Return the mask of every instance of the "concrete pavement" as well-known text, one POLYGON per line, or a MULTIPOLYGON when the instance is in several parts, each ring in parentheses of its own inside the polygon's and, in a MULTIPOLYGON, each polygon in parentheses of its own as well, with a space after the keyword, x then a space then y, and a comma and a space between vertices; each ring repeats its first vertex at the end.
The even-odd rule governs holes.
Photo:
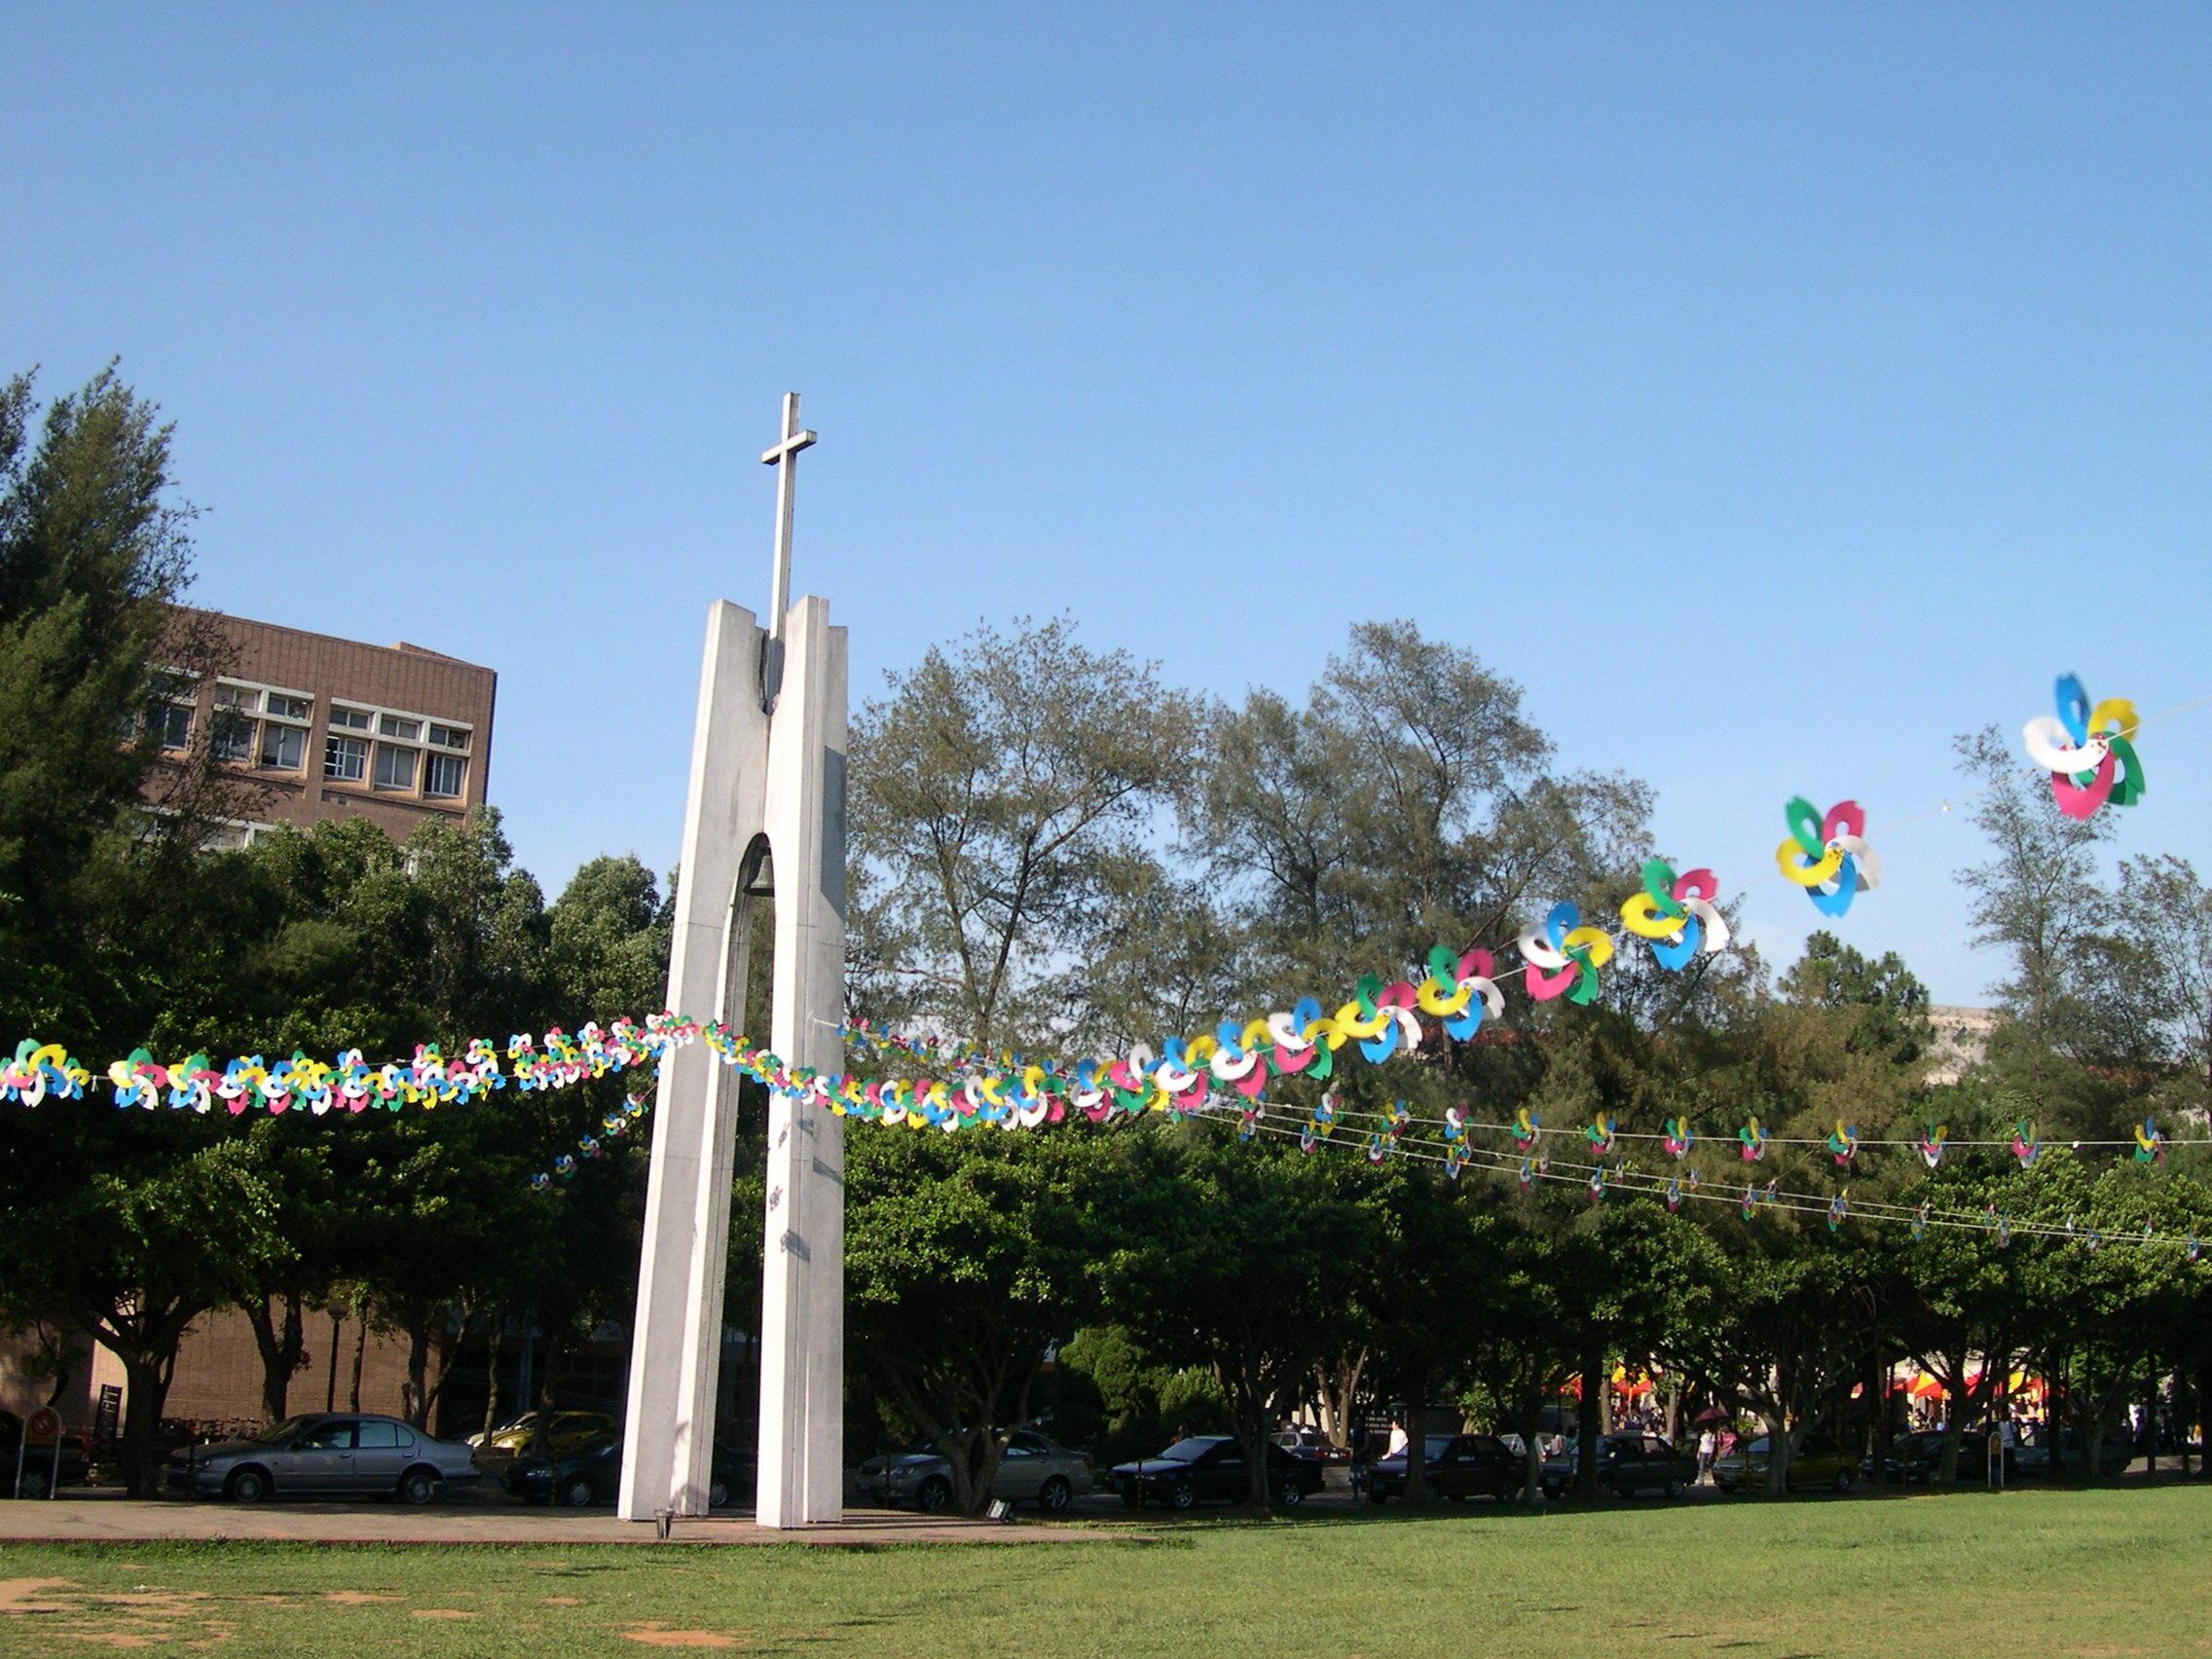
MULTIPOLYGON (((395 1503, 269 1502, 248 1506, 175 1498, 142 1500, 96 1489, 79 1489, 47 1500, 0 1501, 0 1544, 37 1542, 135 1542, 216 1539, 380 1544, 637 1544, 657 1542, 653 1525, 621 1522, 609 1512, 539 1509, 498 1500, 490 1494, 418 1507, 395 1503)), ((895 1544, 982 1544, 1128 1540, 1143 1536, 1126 1529, 972 1520, 876 1509, 856 1509, 840 1523, 781 1531, 758 1528, 747 1510, 673 1522, 670 1542, 709 1545, 802 1544, 880 1547, 895 1544)))

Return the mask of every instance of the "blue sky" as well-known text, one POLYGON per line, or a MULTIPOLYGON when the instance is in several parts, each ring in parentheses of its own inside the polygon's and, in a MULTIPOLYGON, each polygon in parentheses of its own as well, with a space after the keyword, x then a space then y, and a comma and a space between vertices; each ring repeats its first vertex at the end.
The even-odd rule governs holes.
MULTIPOLYGON (((704 608, 718 595, 764 608, 777 396, 795 387, 824 441, 802 462, 796 580, 852 628, 856 694, 977 619, 1069 609, 1097 645, 1129 645, 1196 688, 1304 687, 1356 618, 1409 614, 1518 679, 1567 760, 1651 779, 1663 848, 1736 884, 1770 871, 1787 796, 1859 797, 1878 827, 1952 793, 1950 735, 2045 712, 2057 671, 2153 711, 2212 691, 2211 497, 2211 14, 2173 8, 1452 7, 1425 9, 646 7, 115 8, 14 2, 0 10, 0 367, 43 363, 49 391, 79 383, 110 355, 178 422, 177 465, 202 520, 200 602, 374 642, 408 638, 499 670, 493 795, 549 888, 599 850, 674 860, 704 608)), ((1952 871, 1977 855, 1972 830, 1938 817, 1881 843, 1890 877, 1842 926, 1862 948, 1902 950, 1943 1001, 1975 1001, 1995 967, 1972 952, 1952 871)), ((2212 870, 2211 707, 2144 735, 2151 796, 2123 820, 2119 851, 2180 851, 2212 870)), ((1787 955, 1814 913, 1772 881, 1751 896, 1751 935, 1787 955)))

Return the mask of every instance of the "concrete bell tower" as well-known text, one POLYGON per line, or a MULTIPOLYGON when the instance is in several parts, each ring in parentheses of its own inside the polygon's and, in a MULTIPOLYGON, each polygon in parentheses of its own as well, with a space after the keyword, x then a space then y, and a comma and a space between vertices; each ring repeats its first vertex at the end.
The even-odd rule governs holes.
MULTIPOLYGON (((725 600, 710 607, 689 779, 668 991, 670 1009, 743 1029, 754 908, 771 893, 774 910, 771 1050, 791 1066, 840 1071, 845 891, 846 636, 818 596, 790 601, 790 553, 797 455, 817 439, 798 425, 798 394, 785 394, 783 438, 760 458, 778 469, 774 574, 768 626, 725 600)), ((698 1043, 672 1053, 660 1075, 632 1351, 619 1514, 630 1521, 708 1513, 739 1079, 698 1043)), ((843 1249, 842 1119, 777 1095, 770 1103, 761 1330, 757 1523, 779 1530, 840 1520, 842 1512, 843 1249)))

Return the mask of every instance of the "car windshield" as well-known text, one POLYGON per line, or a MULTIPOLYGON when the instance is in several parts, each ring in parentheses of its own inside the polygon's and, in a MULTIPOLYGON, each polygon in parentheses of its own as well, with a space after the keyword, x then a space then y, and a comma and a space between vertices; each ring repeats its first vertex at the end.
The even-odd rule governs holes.
POLYGON ((1191 1437, 1175 1443, 1158 1455, 1158 1460, 1194 1461, 1203 1456, 1224 1441, 1219 1437, 1191 1437))
POLYGON ((1424 1456, 1429 1460, 1439 1459, 1454 1444, 1457 1437, 1451 1435, 1431 1435, 1424 1438, 1424 1456))
POLYGON ((311 1416, 297 1416, 273 1424, 251 1438, 257 1444, 272 1445, 290 1440, 303 1430, 308 1424, 318 1419, 311 1416))

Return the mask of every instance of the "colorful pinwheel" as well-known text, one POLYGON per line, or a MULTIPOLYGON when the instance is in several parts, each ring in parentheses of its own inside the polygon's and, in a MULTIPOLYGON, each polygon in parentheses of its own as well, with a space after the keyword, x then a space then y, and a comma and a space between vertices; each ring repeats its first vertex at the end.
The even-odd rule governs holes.
POLYGON ((2049 774, 2053 794, 2063 814, 2077 820, 2090 820, 2103 805, 2131 806, 2140 801, 2145 789, 2142 766, 2131 740, 2139 721, 2132 701, 2115 697, 2098 702, 2092 711, 2081 680, 2069 673, 2054 682, 2056 716, 2037 717, 2023 726, 2023 742, 2030 757, 2049 774))
POLYGON ((1540 932, 1532 928, 1521 934, 1518 946, 1526 964, 1525 982, 1530 996, 1539 1003, 1563 996, 1579 1006, 1595 1002, 1600 990, 1598 971, 1608 962, 1614 950, 1611 939, 1602 929, 1581 925, 1578 907, 1563 901, 1552 907, 1540 932))
POLYGON ((1631 896, 1620 905, 1623 922, 1630 932, 1651 942, 1654 958, 1663 969, 1677 972, 1702 950, 1710 955, 1725 948, 1731 937, 1727 924, 1714 903, 1717 896, 1717 881, 1711 869, 1700 867, 1677 876, 1669 862, 1654 857, 1641 865, 1642 892, 1631 896))
POLYGON ((1784 877, 1806 890, 1815 906, 1825 914, 1839 918, 1846 914, 1857 893, 1873 889, 1881 879, 1881 864, 1864 836, 1864 814, 1857 803, 1848 799, 1834 804, 1824 819, 1804 797, 1793 797, 1785 809, 1789 834, 1777 848, 1777 864, 1784 877))

